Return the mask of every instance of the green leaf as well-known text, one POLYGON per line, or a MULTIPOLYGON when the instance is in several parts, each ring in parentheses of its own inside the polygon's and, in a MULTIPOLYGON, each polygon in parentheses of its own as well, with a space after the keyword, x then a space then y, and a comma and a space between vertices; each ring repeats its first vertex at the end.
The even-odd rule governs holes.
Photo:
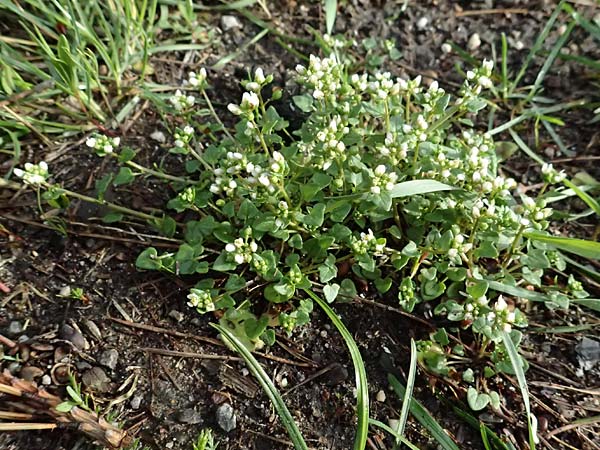
POLYGON ((123 214, 116 212, 110 212, 103 216, 102 221, 105 223, 113 223, 121 221, 123 218, 123 214))
POLYGON ((543 242, 561 250, 563 250, 587 258, 598 260, 600 260, 600 243, 595 241, 548 235, 536 232, 525 232, 524 236, 532 240, 543 242))
POLYGON ((326 26, 327 34, 331 35, 332 34, 336 18, 337 10, 337 0, 325 0, 325 8, 326 26))
POLYGON ((398 198, 441 191, 453 190, 458 189, 449 185, 433 180, 428 180, 424 179, 422 180, 412 180, 403 182, 396 184, 390 192, 391 198, 398 198))
POLYGON ((332 303, 336 298, 339 292, 340 288, 339 284, 334 283, 333 284, 329 284, 324 286, 323 289, 323 293, 325 297, 326 300, 330 303, 332 303))
POLYGON ((67 401, 65 401, 56 406, 55 408, 57 411, 67 413, 71 411, 75 405, 74 403, 67 401))
MULTIPOLYGON (((410 410, 412 414, 429 432, 442 449, 447 450, 460 450, 459 448, 442 427, 420 403, 413 398, 410 403, 410 410)), ((399 397, 403 397, 405 395, 406 389, 393 375, 389 374, 388 379, 393 389, 399 397)))
POLYGON ((156 249, 152 247, 149 247, 142 252, 136 259, 136 265, 139 269, 152 270, 158 270, 163 266, 158 258, 158 254, 156 249))
POLYGON ((308 113, 312 112, 313 108, 313 98, 309 95, 305 94, 303 95, 299 95, 293 96, 292 100, 297 107, 304 113, 308 113))
POLYGON ((301 433, 290 412, 286 406, 281 395, 271 380, 251 353, 237 337, 227 329, 217 324, 210 324, 221 333, 222 339, 232 347, 244 360, 250 371, 256 378, 274 406, 296 450, 309 450, 301 433))
POLYGON ((537 420, 531 412, 529 393, 523 367, 523 362, 509 333, 505 332, 502 334, 504 346, 507 351, 509 357, 520 388, 527 415, 529 435, 529 442, 531 450, 535 450, 535 444, 539 442, 536 432, 537 426, 537 420))
POLYGON ((473 411, 479 411, 485 408, 490 402, 490 398, 488 394, 484 393, 479 393, 474 387, 469 387, 467 391, 467 400, 469 405, 473 411))
POLYGON ((113 185, 116 186, 128 184, 132 182, 134 180, 135 176, 131 169, 127 167, 121 167, 113 182, 113 185))
POLYGON ((313 228, 317 228, 322 226, 324 219, 324 214, 326 207, 324 203, 318 203, 310 209, 309 214, 305 215, 303 221, 306 226, 313 228))
POLYGON ((368 385, 365 367, 359 349, 351 334, 344 325, 337 314, 319 297, 310 289, 305 289, 305 291, 325 312, 343 337, 351 355, 355 371, 356 387, 357 409, 358 420, 354 445, 354 450, 365 450, 368 434, 369 414, 369 408, 368 385))

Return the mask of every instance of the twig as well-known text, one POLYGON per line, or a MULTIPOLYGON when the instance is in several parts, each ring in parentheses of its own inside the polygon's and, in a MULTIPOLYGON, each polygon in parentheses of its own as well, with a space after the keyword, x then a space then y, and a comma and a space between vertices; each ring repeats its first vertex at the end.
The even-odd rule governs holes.
POLYGON ((528 14, 529 10, 522 8, 499 8, 495 9, 490 9, 470 10, 457 12, 455 13, 456 17, 472 16, 477 15, 502 14, 528 14))
POLYGON ((163 349, 147 347, 143 347, 135 350, 142 352, 146 352, 165 356, 169 356, 187 358, 205 359, 216 360, 237 361, 241 361, 242 359, 238 357, 234 357, 225 355, 220 355, 201 353, 190 352, 186 352, 163 349))

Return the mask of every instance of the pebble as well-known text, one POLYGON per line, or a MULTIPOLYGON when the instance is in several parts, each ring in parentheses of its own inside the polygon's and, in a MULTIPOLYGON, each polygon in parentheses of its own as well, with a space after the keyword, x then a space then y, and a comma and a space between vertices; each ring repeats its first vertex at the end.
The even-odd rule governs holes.
POLYGON ((481 41, 480 37, 478 33, 474 33, 469 39, 467 44, 467 48, 468 50, 473 51, 477 49, 481 46, 481 41))
POLYGON ((79 350, 84 350, 86 347, 86 343, 85 339, 81 333, 73 327, 65 323, 61 328, 60 333, 60 338, 70 342, 79 350))
POLYGON ((51 384, 52 382, 52 380, 50 376, 49 375, 45 375, 41 378, 41 382, 42 384, 47 386, 51 384))
POLYGON ((449 54, 452 50, 452 48, 450 44, 448 43, 443 43, 441 46, 441 51, 446 54, 449 54))
POLYGON ((110 390, 110 380, 104 371, 104 370, 99 367, 94 367, 90 369, 83 373, 82 378, 83 383, 89 388, 98 392, 104 393, 110 390))
POLYGON ((140 406, 143 399, 143 396, 138 394, 139 395, 135 395, 130 402, 131 408, 135 410, 139 409, 140 406))
POLYGON ((11 321, 7 330, 7 334, 10 336, 14 336, 21 333, 23 331, 23 327, 21 323, 18 321, 11 321))
POLYGON ((397 419, 389 419, 388 422, 389 427, 395 430, 397 429, 399 424, 399 420, 397 419))
POLYGON ((382 403, 385 402, 386 398, 386 395, 384 391, 383 390, 379 390, 376 395, 376 399, 377 401, 382 403))
POLYGON ((64 297, 69 297, 71 293, 71 287, 67 285, 61 288, 59 292, 59 296, 64 297))
POLYGON ((232 405, 225 403, 217 408, 216 413, 216 419, 218 424, 225 432, 229 432, 236 428, 237 424, 237 419, 234 411, 232 405))
POLYGON ((232 15, 222 15, 220 23, 221 23, 221 27, 224 32, 226 32, 233 29, 240 29, 243 27, 241 23, 237 17, 232 15))
POLYGON ((429 22, 429 19, 426 17, 421 17, 416 23, 416 28, 420 30, 422 30, 426 28, 429 22))
POLYGON ((184 316, 180 311, 176 310, 171 310, 168 315, 168 316, 172 318, 178 322, 182 322, 184 320, 184 316))
POLYGON ((114 349, 104 350, 99 359, 100 364, 114 370, 116 367, 119 356, 118 350, 114 349))
POLYGON ((188 408, 178 412, 175 417, 179 423, 190 424, 199 424, 203 422, 203 419, 201 413, 193 408, 188 408))
POLYGON ((160 130, 156 130, 150 134, 150 138, 160 143, 164 143, 166 142, 166 138, 165 134, 161 131, 160 130))

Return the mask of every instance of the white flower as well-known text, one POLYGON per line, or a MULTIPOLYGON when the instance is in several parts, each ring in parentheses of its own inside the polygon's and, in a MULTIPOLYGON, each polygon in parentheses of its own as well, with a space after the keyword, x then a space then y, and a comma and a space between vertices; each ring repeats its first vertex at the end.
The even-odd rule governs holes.
POLYGON ((229 103, 227 107, 230 112, 236 115, 240 115, 242 112, 241 108, 237 105, 232 103, 229 103))
POLYGON ((38 186, 45 182, 49 175, 48 170, 48 166, 45 161, 41 161, 41 162, 37 164, 27 163, 24 164, 24 169, 15 168, 14 173, 17 177, 22 179, 24 183, 30 185, 34 186, 38 186))
POLYGON ((255 70, 255 74, 254 78, 257 83, 262 84, 266 81, 262 68, 261 69, 260 67, 255 70))
POLYGON ((95 148, 97 141, 94 137, 91 137, 86 140, 86 145, 91 148, 95 148))
POLYGON ((380 176, 384 175, 386 171, 386 169, 385 165, 378 165, 375 169, 374 171, 375 175, 380 176))
POLYGON ((259 106, 260 101, 256 93, 254 92, 244 92, 243 96, 242 97, 241 107, 245 109, 252 110, 259 106))
POLYGON ((500 312, 506 310, 508 306, 502 295, 500 295, 497 300, 495 305, 494 308, 497 312, 500 312))
POLYGON ((226 251, 232 253, 230 252, 235 252, 237 248, 234 244, 230 243, 228 243, 225 248, 226 251))
POLYGON ((372 186, 370 189, 371 193, 375 194, 377 195, 381 193, 381 190, 379 186, 372 186))

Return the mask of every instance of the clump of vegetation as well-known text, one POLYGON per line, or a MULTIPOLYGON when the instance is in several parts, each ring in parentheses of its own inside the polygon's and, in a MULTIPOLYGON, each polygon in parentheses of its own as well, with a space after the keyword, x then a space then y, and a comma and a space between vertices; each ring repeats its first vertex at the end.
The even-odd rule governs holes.
MULTIPOLYGON (((554 305, 567 306, 569 299, 588 295, 574 278, 544 281, 545 270, 565 268, 561 254, 543 241, 552 213, 545 200, 550 188, 565 177, 548 165, 543 168, 544 186, 534 198, 516 191, 516 181, 502 174, 492 137, 474 129, 472 118, 487 105, 481 94, 490 87, 493 65, 489 60, 470 72, 455 98, 434 82, 424 87, 420 76, 409 80, 393 77, 390 72, 352 73, 350 60, 343 56, 345 41, 332 40, 326 57, 311 56, 307 66, 296 66, 297 80, 304 92, 292 98, 294 107, 304 119, 300 128, 293 131, 274 105, 283 96, 280 88, 267 88, 274 80, 259 68, 243 84, 245 91, 239 104, 229 104, 228 109, 239 120, 229 132, 214 112, 206 91, 210 84, 205 70, 190 74, 186 84, 169 98, 177 122, 170 152, 186 157, 185 176, 173 176, 135 164, 135 149, 120 146, 119 139, 97 134, 86 141, 98 156, 115 158, 122 166, 116 177, 103 180, 100 186, 127 184, 145 173, 165 178, 179 192, 166 206, 188 220, 181 225, 168 215, 154 221, 168 236, 179 235, 184 239, 177 252, 161 253, 151 246, 137 257, 138 268, 202 277, 188 295, 188 305, 201 314, 223 310, 222 320, 250 349, 275 342, 274 326, 280 326, 289 334, 308 322, 314 304, 302 291, 319 290, 328 302, 351 300, 358 295, 354 280, 366 280, 410 313, 423 302, 434 302, 434 313, 456 323, 453 329, 473 330, 473 346, 452 345, 444 328, 418 344, 420 359, 431 371, 448 376, 459 371, 467 383, 476 378, 464 355, 489 355, 492 365, 476 376, 513 371, 502 341, 506 332, 518 346, 526 319, 520 308, 534 294, 548 296, 554 305), (197 134, 196 110, 198 93, 213 113, 218 137, 208 142, 197 134)), ((56 184, 49 184, 47 166, 42 163, 15 172, 24 182, 44 189, 46 199, 55 202, 69 193, 56 184)))

